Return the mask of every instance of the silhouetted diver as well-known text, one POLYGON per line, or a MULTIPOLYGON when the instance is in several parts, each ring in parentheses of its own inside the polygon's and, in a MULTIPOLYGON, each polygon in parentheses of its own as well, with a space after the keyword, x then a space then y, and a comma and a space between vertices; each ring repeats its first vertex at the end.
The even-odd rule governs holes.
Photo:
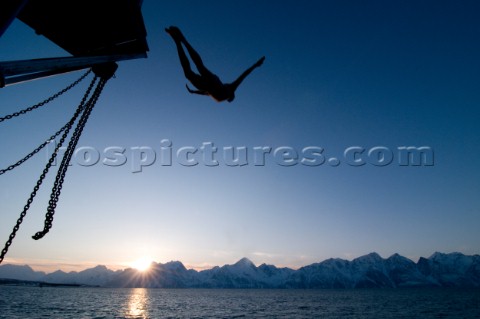
POLYGON ((186 85, 188 91, 193 94, 208 95, 210 96, 218 102, 226 100, 229 102, 233 101, 235 97, 235 91, 241 83, 255 68, 259 67, 263 64, 265 57, 260 58, 257 62, 241 74, 234 82, 225 84, 214 74, 205 67, 199 55, 186 39, 178 27, 172 26, 164 30, 174 39, 180 60, 185 76, 198 90, 192 90, 186 85), (192 71, 189 61, 183 48, 182 43, 184 44, 191 58, 200 74, 197 74, 192 71))

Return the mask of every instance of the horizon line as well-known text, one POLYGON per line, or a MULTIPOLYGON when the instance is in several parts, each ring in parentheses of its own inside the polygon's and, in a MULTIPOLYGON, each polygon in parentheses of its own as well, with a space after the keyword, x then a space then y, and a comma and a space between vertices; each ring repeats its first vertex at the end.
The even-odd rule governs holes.
MULTIPOLYGON (((42 272, 49 274, 57 271, 61 271, 66 273, 79 272, 101 266, 103 266, 112 271, 122 271, 135 268, 127 262, 121 263, 97 263, 93 262, 75 263, 58 262, 54 263, 50 262, 51 261, 30 262, 20 259, 8 258, 0 266, 10 265, 17 266, 27 266, 36 272, 42 272)), ((314 264, 320 263, 332 259, 337 259, 350 261, 373 254, 376 254, 385 260, 395 255, 398 255, 408 259, 417 264, 420 258, 430 258, 436 254, 461 254, 467 256, 475 256, 479 254, 468 254, 457 251, 443 252, 435 251, 427 257, 421 256, 415 260, 410 257, 401 255, 400 253, 396 253, 390 254, 387 258, 372 250, 372 252, 354 257, 349 258, 341 257, 330 257, 323 260, 310 263, 299 266, 286 266, 281 264, 277 265, 272 263, 263 262, 257 263, 253 262, 251 258, 247 257, 243 257, 232 263, 226 263, 222 265, 199 264, 195 265, 186 264, 180 260, 173 260, 162 262, 152 260, 151 263, 164 265, 169 263, 180 262, 186 269, 191 270, 200 271, 212 269, 216 267, 221 267, 229 265, 233 265, 244 259, 248 259, 256 268, 264 264, 274 266, 278 268, 289 268, 295 270, 314 264)))

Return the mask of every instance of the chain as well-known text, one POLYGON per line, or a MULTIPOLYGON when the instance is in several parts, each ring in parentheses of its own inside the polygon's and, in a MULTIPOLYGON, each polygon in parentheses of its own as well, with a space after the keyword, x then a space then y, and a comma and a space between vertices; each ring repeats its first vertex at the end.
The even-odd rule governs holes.
POLYGON ((44 229, 36 233, 32 238, 36 240, 43 238, 48 233, 52 226, 55 210, 61 193, 62 187, 68 167, 70 161, 80 137, 91 113, 104 87, 107 80, 101 79, 96 88, 85 110, 76 127, 63 158, 54 183, 51 194, 49 204, 45 218, 44 229))
POLYGON ((17 112, 7 115, 3 117, 0 117, 0 123, 6 120, 8 120, 19 116, 36 109, 52 101, 60 96, 74 87, 90 74, 93 71, 90 69, 78 79, 74 82, 62 90, 41 102, 32 106, 17 112))
MULTIPOLYGON (((43 143, 40 145, 30 153, 20 160, 4 169, 0 169, 0 175, 2 175, 8 171, 12 170, 22 164, 35 155, 41 150, 49 143, 59 136, 62 132, 66 130, 69 125, 73 125, 72 121, 76 120, 78 116, 78 114, 76 118, 75 115, 72 119, 53 135, 43 143)), ((96 81, 95 77, 95 81, 92 81, 87 90, 85 95, 87 96, 91 94, 90 93, 96 81)), ((86 106, 81 103, 82 109, 86 106)))
POLYGON ((48 172, 55 160, 58 154, 60 149, 65 141, 73 125, 80 114, 84 113, 87 100, 91 90, 97 80, 96 76, 92 81, 87 91, 83 97, 80 104, 71 120, 67 123, 66 128, 63 133, 60 140, 42 173, 39 178, 22 211, 5 245, 0 254, 0 264, 2 263, 16 235, 16 234, 20 227, 40 187, 48 172))

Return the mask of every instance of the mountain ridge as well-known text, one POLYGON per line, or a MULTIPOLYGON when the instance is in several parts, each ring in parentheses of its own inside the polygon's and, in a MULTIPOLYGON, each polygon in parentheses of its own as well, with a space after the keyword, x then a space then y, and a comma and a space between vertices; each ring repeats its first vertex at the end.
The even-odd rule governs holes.
POLYGON ((282 268, 264 263, 257 267, 249 258, 243 258, 233 264, 228 264, 199 271, 186 268, 181 261, 171 261, 163 264, 153 262, 149 270, 144 273, 131 268, 114 271, 101 265, 78 272, 64 272, 60 270, 50 273, 38 272, 26 265, 20 266, 7 264, 0 266, 0 278, 58 284, 75 284, 105 287, 148 288, 301 288, 305 289, 316 288, 389 288, 412 287, 480 287, 480 255, 465 255, 461 253, 444 253, 436 252, 427 258, 421 257, 417 263, 398 254, 394 254, 387 258, 383 258, 375 252, 350 260, 332 258, 295 269, 282 268))

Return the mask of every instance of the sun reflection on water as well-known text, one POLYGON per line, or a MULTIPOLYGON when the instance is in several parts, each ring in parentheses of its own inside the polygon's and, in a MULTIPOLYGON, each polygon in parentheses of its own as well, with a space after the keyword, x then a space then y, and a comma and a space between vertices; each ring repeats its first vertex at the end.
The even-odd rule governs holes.
POLYGON ((136 288, 131 290, 131 293, 129 297, 128 304, 126 311, 125 318, 132 319, 145 319, 150 318, 148 308, 149 310, 149 301, 148 290, 143 288, 136 288))

